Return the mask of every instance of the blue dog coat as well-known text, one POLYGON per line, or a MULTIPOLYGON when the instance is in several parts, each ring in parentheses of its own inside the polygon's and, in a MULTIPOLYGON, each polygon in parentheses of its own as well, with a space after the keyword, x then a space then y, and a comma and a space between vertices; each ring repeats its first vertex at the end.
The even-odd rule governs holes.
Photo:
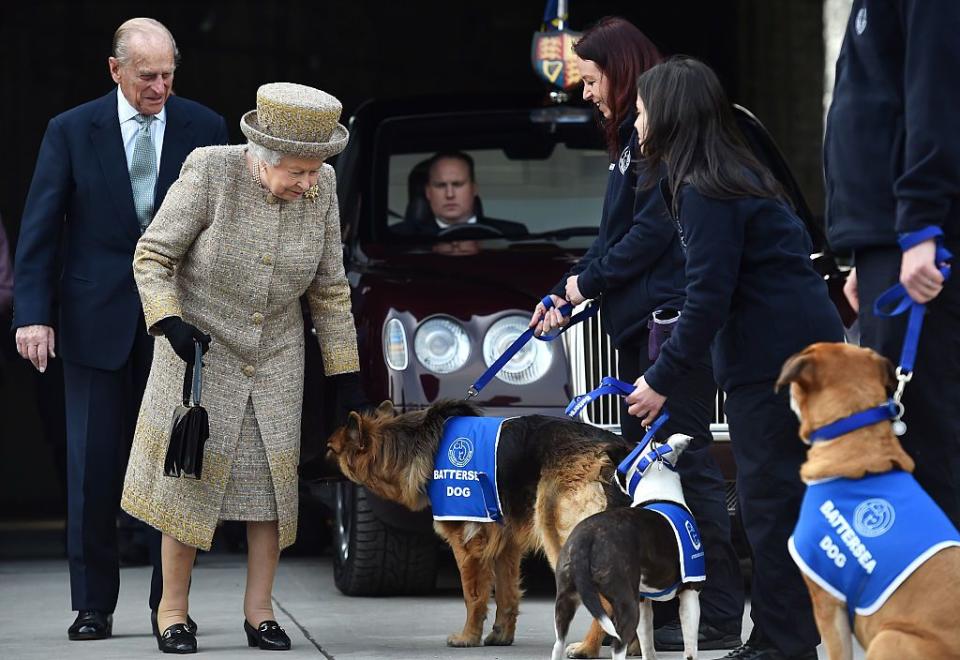
POLYGON ((508 418, 466 417, 447 418, 435 458, 433 477, 427 486, 427 493, 431 503, 434 520, 448 520, 486 522, 501 521, 502 510, 496 484, 496 459, 501 427, 508 418))
POLYGON ((912 475, 901 470, 857 479, 836 478, 808 484, 798 522, 788 544, 791 555, 804 574, 837 599, 846 603, 852 620, 855 613, 865 617, 876 612, 904 580, 933 555, 947 547, 960 545, 960 534, 943 512, 922 489, 912 475))
POLYGON ((680 561, 681 577, 680 582, 663 591, 647 593, 641 591, 640 595, 651 600, 665 601, 673 598, 679 586, 683 583, 704 581, 706 577, 705 557, 697 525, 689 510, 679 504, 668 502, 655 502, 642 505, 642 508, 654 511, 664 517, 670 524, 674 532, 678 547, 680 561))

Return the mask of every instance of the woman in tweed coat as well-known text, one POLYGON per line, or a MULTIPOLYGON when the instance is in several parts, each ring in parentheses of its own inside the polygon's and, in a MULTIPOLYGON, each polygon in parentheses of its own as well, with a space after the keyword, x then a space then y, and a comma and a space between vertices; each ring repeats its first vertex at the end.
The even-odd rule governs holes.
POLYGON ((338 122, 342 106, 335 98, 311 87, 276 82, 258 89, 256 108, 240 120, 249 145, 197 149, 190 155, 135 252, 134 271, 150 333, 167 337, 157 343, 124 485, 122 508, 162 532, 163 594, 154 631, 162 652, 196 652, 195 630, 187 624, 187 594, 196 548, 208 550, 218 520, 247 520, 249 554, 244 626, 251 647, 289 648, 289 639, 274 620, 271 593, 279 552, 295 540, 297 520, 297 484, 304 359, 304 331, 299 298, 306 293, 328 376, 333 376, 341 395, 355 400, 359 382, 356 334, 350 309, 350 293, 343 269, 334 170, 322 160, 344 149, 348 131, 338 122), (210 417, 210 437, 205 445, 201 480, 164 477, 163 465, 172 413, 181 400, 185 363, 193 363, 194 339, 210 346, 203 365, 203 404, 210 417))

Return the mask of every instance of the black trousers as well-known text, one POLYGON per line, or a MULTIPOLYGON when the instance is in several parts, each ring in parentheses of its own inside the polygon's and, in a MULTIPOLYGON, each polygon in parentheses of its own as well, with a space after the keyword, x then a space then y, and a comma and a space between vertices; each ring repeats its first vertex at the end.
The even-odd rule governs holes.
MULTIPOLYGON (((67 471, 68 493, 67 544, 70 573, 72 610, 92 609, 113 613, 116 606, 119 590, 119 566, 117 532, 117 520, 124 476, 135 426, 152 358, 153 338, 148 335, 141 321, 131 353, 126 363, 118 370, 103 370, 64 361, 64 373, 67 437, 67 471)), ((146 528, 153 572, 149 605, 153 610, 158 606, 162 590, 160 563, 160 533, 151 528, 146 528)))
MULTIPOLYGON (((941 294, 928 304, 911 382, 907 384, 903 399, 907 432, 900 440, 905 450, 917 462, 914 476, 927 493, 936 501, 955 525, 960 526, 960 274, 956 265, 941 294)), ((902 255, 898 248, 877 248, 857 252, 855 256, 860 306, 861 345, 871 347, 898 365, 907 321, 907 314, 891 318, 875 316, 873 303, 883 291, 898 282, 902 255)), ((946 247, 960 258, 960 241, 947 242, 946 247)))
POLYGON ((737 486, 743 525, 752 551, 753 562, 751 617, 756 628, 785 654, 791 656, 813 649, 819 642, 810 599, 799 570, 787 551, 787 542, 797 521, 805 487, 799 476, 800 466, 805 459, 806 449, 799 437, 799 421, 790 408, 787 389, 774 394, 774 381, 736 388, 726 394, 726 411, 738 473, 737 486))
MULTIPOLYGON (((731 541, 731 532, 725 497, 725 483, 719 468, 709 450, 712 439, 709 426, 712 419, 717 388, 709 362, 704 361, 701 367, 691 373, 680 388, 667 402, 671 418, 656 435, 662 441, 674 433, 683 433, 694 438, 681 455, 677 465, 686 502, 696 520, 704 546, 707 576, 700 598, 702 620, 725 631, 740 633, 744 603, 743 579, 737 555, 731 541)), ((651 366, 643 335, 643 349, 621 348, 619 355, 619 378, 632 383, 651 366)), ((639 442, 646 432, 639 419, 626 413, 626 406, 622 405, 621 421, 624 438, 639 442)), ((677 600, 654 604, 655 623, 658 627, 676 618, 677 600)))

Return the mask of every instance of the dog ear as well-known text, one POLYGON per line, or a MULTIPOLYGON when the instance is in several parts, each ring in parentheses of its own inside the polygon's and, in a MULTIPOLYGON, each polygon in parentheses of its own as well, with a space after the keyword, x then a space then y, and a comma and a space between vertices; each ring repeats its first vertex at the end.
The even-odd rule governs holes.
POLYGON ((375 411, 376 416, 395 417, 397 413, 391 400, 387 399, 378 405, 375 411))
MULTIPOLYGON (((687 448, 692 440, 691 436, 679 433, 675 433, 668 438, 666 442, 673 450, 674 457, 677 457, 687 448)), ((671 462, 676 462, 674 458, 671 462)))
POLYGON ((785 362, 775 386, 775 391, 779 392, 781 388, 790 383, 796 383, 805 389, 811 384, 816 373, 816 360, 814 355, 809 347, 803 351, 792 356, 785 362))
POLYGON ((890 360, 874 352, 874 356, 881 374, 881 378, 884 383, 885 389, 888 395, 892 395, 897 386, 897 380, 895 368, 890 360))
POLYGON ((346 422, 346 432, 349 442, 355 446, 358 452, 362 452, 366 451, 366 444, 365 435, 363 431, 363 419, 361 415, 355 411, 351 411, 346 422))

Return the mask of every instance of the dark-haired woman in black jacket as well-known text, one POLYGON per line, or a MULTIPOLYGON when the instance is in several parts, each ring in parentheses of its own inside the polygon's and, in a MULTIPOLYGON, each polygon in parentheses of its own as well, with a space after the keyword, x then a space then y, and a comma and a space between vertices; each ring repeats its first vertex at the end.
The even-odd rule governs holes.
POLYGON ((687 297, 678 324, 654 365, 639 379, 637 388, 627 399, 630 413, 649 423, 697 366, 698 357, 711 346, 716 381, 726 393, 726 410, 738 472, 738 488, 742 517, 753 555, 752 610, 754 629, 749 642, 726 657, 758 660, 815 659, 818 637, 806 589, 787 551, 787 540, 796 521, 804 489, 798 472, 805 453, 798 437, 798 420, 790 409, 786 391, 774 393, 774 383, 785 360, 814 341, 843 341, 843 328, 823 281, 810 264, 812 245, 804 225, 791 208, 774 178, 749 152, 734 123, 730 105, 715 74, 705 65, 690 58, 674 58, 647 71, 638 79, 637 126, 644 166, 654 174, 663 166, 668 172, 656 187, 664 197, 686 255, 687 297))
MULTIPOLYGON (((588 30, 574 47, 584 84, 583 98, 594 103, 602 120, 611 163, 598 236, 591 248, 554 289, 555 303, 565 298, 576 304, 587 298, 600 298, 603 326, 619 353, 619 377, 632 383, 651 366, 655 355, 650 355, 648 322, 656 309, 681 309, 686 283, 682 250, 658 191, 637 189, 635 106, 637 76, 662 59, 655 46, 632 24, 620 18, 607 18, 588 30)), ((709 349, 704 349, 700 359, 678 388, 670 422, 657 433, 663 439, 679 431, 695 438, 678 461, 685 497, 698 523, 705 548, 708 578, 701 595, 701 650, 734 648, 740 644, 744 593, 738 559, 732 544, 723 477, 709 450, 716 388, 710 365, 709 349)), ((682 650, 683 644, 674 602, 655 607, 655 639, 658 650, 682 650)), ((623 436, 638 442, 646 432, 638 419, 622 414, 623 436)), ((557 313, 546 314, 541 328, 548 330, 564 322, 557 313)), ((539 305, 530 324, 535 326, 544 310, 539 305)), ((596 657, 597 649, 581 649, 584 657, 596 657)))

